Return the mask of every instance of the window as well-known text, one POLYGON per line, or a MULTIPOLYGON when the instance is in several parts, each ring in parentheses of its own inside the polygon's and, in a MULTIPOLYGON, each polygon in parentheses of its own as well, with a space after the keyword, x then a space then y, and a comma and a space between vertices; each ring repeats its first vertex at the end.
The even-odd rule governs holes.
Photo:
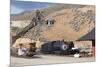
POLYGON ((50 26, 54 25, 55 21, 54 19, 48 19, 46 22, 47 25, 50 26))

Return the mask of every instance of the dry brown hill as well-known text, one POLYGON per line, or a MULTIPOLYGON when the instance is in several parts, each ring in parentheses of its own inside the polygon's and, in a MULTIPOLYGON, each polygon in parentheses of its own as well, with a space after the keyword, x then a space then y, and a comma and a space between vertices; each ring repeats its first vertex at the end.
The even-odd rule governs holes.
MULTIPOLYGON (((86 5, 88 6, 82 5, 59 5, 59 6, 57 5, 54 7, 55 6, 47 8, 42 10, 43 12, 44 17, 45 15, 45 20, 46 20, 52 17, 55 21, 55 23, 51 26, 50 27, 46 25, 39 25, 35 27, 30 30, 23 36, 21 37, 27 37, 32 39, 36 39, 41 38, 39 39, 44 41, 59 40, 63 40, 61 39, 68 40, 76 40, 90 32, 93 28, 94 30, 95 24, 95 6, 91 5, 86 5)), ((16 20, 20 20, 25 19, 26 16, 27 19, 26 20, 31 18, 27 18, 28 17, 30 16, 32 18, 34 15, 33 16, 34 12, 33 10, 33 14, 32 12, 28 13, 23 13, 25 14, 15 16, 12 18, 10 19, 16 20)))
POLYGON ((95 20, 94 15, 95 14, 94 7, 92 6, 87 6, 87 7, 76 9, 64 9, 60 11, 56 11, 56 12, 51 14, 51 15, 48 16, 48 18, 51 17, 53 17, 56 21, 54 25, 51 29, 44 31, 40 34, 44 35, 42 36, 50 40, 54 39, 52 40, 58 40, 56 39, 60 40, 58 39, 72 40, 76 40, 82 36, 87 34, 89 32, 95 27, 95 22, 94 24, 95 20))
MULTIPOLYGON (((42 11, 44 16, 50 15, 49 14, 54 12, 57 11, 64 9, 76 8, 80 8, 85 6, 87 5, 81 5, 67 4, 56 4, 52 5, 46 8, 40 10, 42 11)), ((17 14, 11 15, 11 20, 31 20, 35 15, 35 10, 31 10, 33 11, 25 11, 19 14, 17 14)))

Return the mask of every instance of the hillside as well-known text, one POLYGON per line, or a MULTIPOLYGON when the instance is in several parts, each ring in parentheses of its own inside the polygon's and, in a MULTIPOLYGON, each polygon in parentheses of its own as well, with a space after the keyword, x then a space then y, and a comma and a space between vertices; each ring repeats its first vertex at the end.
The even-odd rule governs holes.
MULTIPOLYGON (((63 39, 68 41, 69 40, 76 40, 83 36, 87 34, 93 29, 94 29, 95 25, 95 6, 91 5, 86 6, 84 5, 60 5, 62 4, 58 5, 60 4, 53 6, 40 10, 44 13, 42 13, 44 16, 46 21, 47 20, 51 18, 53 18, 55 21, 53 25, 49 26, 45 24, 42 24, 38 25, 30 30, 23 36, 21 37, 27 37, 32 39, 36 39, 37 40, 38 38, 42 41, 60 40, 62 40, 63 39)), ((11 20, 31 20, 33 16, 34 18, 35 14, 35 11, 31 11, 29 12, 25 12, 18 15, 11 16, 11 20)), ((41 22, 44 23, 46 22, 41 22)))
POLYGON ((53 27, 49 30, 44 31, 42 32, 43 36, 44 37, 51 40, 54 39, 54 40, 58 39, 59 41, 59 39, 72 40, 77 40, 77 39, 91 31, 94 27, 95 23, 94 22, 95 18, 94 17, 94 10, 91 6, 90 8, 88 7, 83 7, 85 8, 76 9, 78 10, 70 9, 66 9, 56 12, 53 14, 49 15, 49 17, 52 16, 56 21, 56 22, 53 27))
MULTIPOLYGON (((65 4, 53 4, 55 5, 50 5, 49 7, 42 9, 41 10, 44 16, 50 15, 49 14, 54 12, 57 11, 64 9, 77 8, 84 7, 86 5, 77 5, 71 4, 73 5, 65 4)), ((35 15, 35 10, 31 10, 33 11, 25 11, 19 14, 17 14, 11 15, 11 21, 14 20, 31 20, 35 15)))

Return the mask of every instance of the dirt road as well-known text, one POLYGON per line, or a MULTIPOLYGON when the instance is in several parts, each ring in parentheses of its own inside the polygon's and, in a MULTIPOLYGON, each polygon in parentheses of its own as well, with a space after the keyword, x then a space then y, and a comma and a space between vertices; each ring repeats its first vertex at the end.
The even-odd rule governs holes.
POLYGON ((28 66, 33 65, 38 65, 49 64, 53 64, 66 63, 74 63, 87 62, 92 62, 96 60, 92 57, 78 58, 70 57, 66 56, 62 56, 50 55, 36 55, 38 56, 34 56, 33 58, 23 58, 15 57, 11 56, 11 66, 14 67, 22 67, 24 65, 28 66))

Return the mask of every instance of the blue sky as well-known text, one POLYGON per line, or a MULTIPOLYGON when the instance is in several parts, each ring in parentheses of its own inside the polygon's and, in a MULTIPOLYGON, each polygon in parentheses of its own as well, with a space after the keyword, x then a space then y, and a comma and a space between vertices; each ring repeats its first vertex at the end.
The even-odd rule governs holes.
POLYGON ((29 2, 23 1, 11 0, 11 14, 18 14, 24 11, 29 11, 35 9, 45 8, 49 6, 50 4, 49 3, 45 3, 35 2, 29 2))

